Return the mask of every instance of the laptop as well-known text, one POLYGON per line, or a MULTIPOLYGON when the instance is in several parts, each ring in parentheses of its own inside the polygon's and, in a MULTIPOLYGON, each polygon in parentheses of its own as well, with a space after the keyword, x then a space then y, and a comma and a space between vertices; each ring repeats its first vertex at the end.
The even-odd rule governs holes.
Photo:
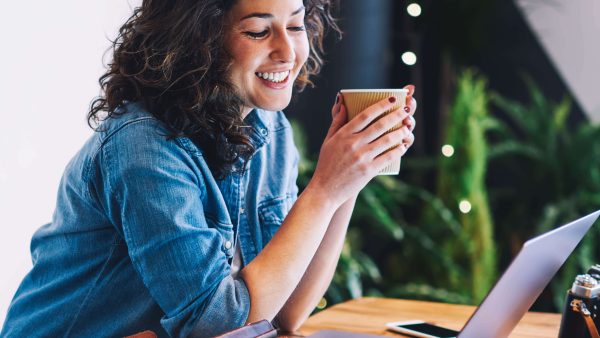
POLYGON ((507 337, 538 297, 600 215, 600 210, 531 239, 526 242, 516 257, 459 333, 458 338, 507 337))
MULTIPOLYGON (((507 337, 538 297, 600 215, 600 210, 538 236, 527 241, 504 273, 458 334, 457 338, 488 338, 507 337)), ((336 331, 322 331, 309 337, 322 338, 334 338, 348 336, 348 333, 336 331)), ((375 337, 370 335, 353 334, 355 338, 366 337, 375 337)))

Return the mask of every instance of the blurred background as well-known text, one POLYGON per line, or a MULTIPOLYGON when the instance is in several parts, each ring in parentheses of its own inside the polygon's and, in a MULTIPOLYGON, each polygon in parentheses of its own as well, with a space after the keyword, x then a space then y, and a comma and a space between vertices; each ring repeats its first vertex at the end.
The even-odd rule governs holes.
MULTIPOLYGON (((344 33, 342 40, 331 34, 326 40, 327 62, 312 88, 296 96, 286 112, 292 121, 302 157, 298 184, 303 187, 311 177, 320 146, 330 122, 330 109, 339 88, 394 88, 414 83, 418 102, 416 143, 404 158, 400 175, 376 177, 360 194, 334 281, 319 307, 323 308, 350 298, 373 295, 478 304, 527 239, 600 207, 600 106, 600 42, 600 3, 593 0, 572 0, 567 3, 548 0, 341 0, 338 18, 344 33)), ((78 2, 73 0, 54 3, 37 1, 11 4, 9 10, 0 11, 0 30, 5 47, 0 55, 3 73, 0 77, 0 214, 0 322, 19 283, 31 266, 29 242, 34 230, 51 219, 56 189, 65 165, 92 132, 84 121, 89 103, 98 93, 97 79, 103 72, 102 56, 118 28, 139 1, 111 0, 78 2)), ((592 263, 600 263, 600 227, 594 227, 533 307, 539 311, 560 311, 565 293, 576 275, 585 272, 592 263)))
MULTIPOLYGON (((444 302, 478 304, 527 239, 600 207, 599 127, 593 122, 600 121, 600 96, 597 92, 600 74, 600 45, 594 37, 599 32, 600 4, 593 1, 508 1, 494 0, 378 1, 342 0, 340 22, 344 33, 343 39, 329 38, 326 65, 314 88, 300 95, 288 111, 296 126, 297 143, 303 146, 304 159, 300 179, 302 185, 308 181, 330 120, 329 108, 338 89, 401 87, 409 83, 417 85, 416 142, 404 159, 399 177, 380 177, 371 182, 360 194, 334 282, 320 306, 324 307, 349 298, 369 295, 436 300, 444 302)), ((539 311, 560 311, 568 288, 576 274, 584 273, 599 257, 599 229, 595 226, 533 307, 539 311)))

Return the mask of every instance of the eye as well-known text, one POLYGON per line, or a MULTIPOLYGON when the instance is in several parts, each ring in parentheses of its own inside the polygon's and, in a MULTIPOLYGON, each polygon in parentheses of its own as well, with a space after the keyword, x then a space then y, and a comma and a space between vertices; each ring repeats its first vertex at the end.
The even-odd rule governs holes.
POLYGON ((304 31, 306 30, 305 26, 295 26, 293 27, 288 27, 289 30, 296 32, 304 31))
POLYGON ((259 39, 266 36, 268 34, 268 30, 264 30, 260 32, 254 32, 250 31, 242 32, 246 35, 252 39, 259 39))

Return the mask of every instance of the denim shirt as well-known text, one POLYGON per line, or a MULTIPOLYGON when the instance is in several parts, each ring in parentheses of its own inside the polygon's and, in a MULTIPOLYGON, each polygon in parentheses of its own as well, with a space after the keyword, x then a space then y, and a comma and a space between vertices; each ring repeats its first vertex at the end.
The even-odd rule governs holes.
POLYGON ((252 261, 274 235, 297 197, 298 189, 296 185, 298 154, 293 142, 291 127, 282 112, 271 112, 255 109, 244 120, 251 127, 250 138, 256 152, 246 160, 241 158, 235 163, 233 172, 220 180, 214 178, 200 149, 188 138, 168 139, 166 127, 137 104, 128 104, 124 115, 108 119, 68 164, 59 187, 56 210, 50 223, 40 228, 32 238, 31 249, 33 268, 23 280, 11 304, 0 337, 120 337, 151 329, 160 336, 212 336, 244 325, 250 309, 250 297, 244 281, 229 275, 237 237, 244 266, 252 261))

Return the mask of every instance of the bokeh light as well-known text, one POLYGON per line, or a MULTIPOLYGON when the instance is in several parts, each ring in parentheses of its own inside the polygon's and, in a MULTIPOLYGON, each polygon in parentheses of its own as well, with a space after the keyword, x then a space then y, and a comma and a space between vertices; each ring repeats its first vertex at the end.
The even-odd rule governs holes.
POLYGON ((466 214, 470 212, 472 208, 472 207, 471 203, 467 200, 461 200, 459 204, 459 209, 462 213, 466 214))
POLYGON ((446 157, 450 157, 453 156, 454 152, 454 147, 451 145, 447 144, 443 146, 442 146, 441 150, 442 154, 446 157))
POLYGON ((416 3, 412 3, 407 6, 407 11, 409 15, 413 17, 417 17, 421 15, 422 9, 420 5, 416 3))
POLYGON ((402 61, 407 65, 411 66, 417 63, 417 58, 416 54, 410 51, 406 51, 408 52, 404 52, 401 57, 402 61))

